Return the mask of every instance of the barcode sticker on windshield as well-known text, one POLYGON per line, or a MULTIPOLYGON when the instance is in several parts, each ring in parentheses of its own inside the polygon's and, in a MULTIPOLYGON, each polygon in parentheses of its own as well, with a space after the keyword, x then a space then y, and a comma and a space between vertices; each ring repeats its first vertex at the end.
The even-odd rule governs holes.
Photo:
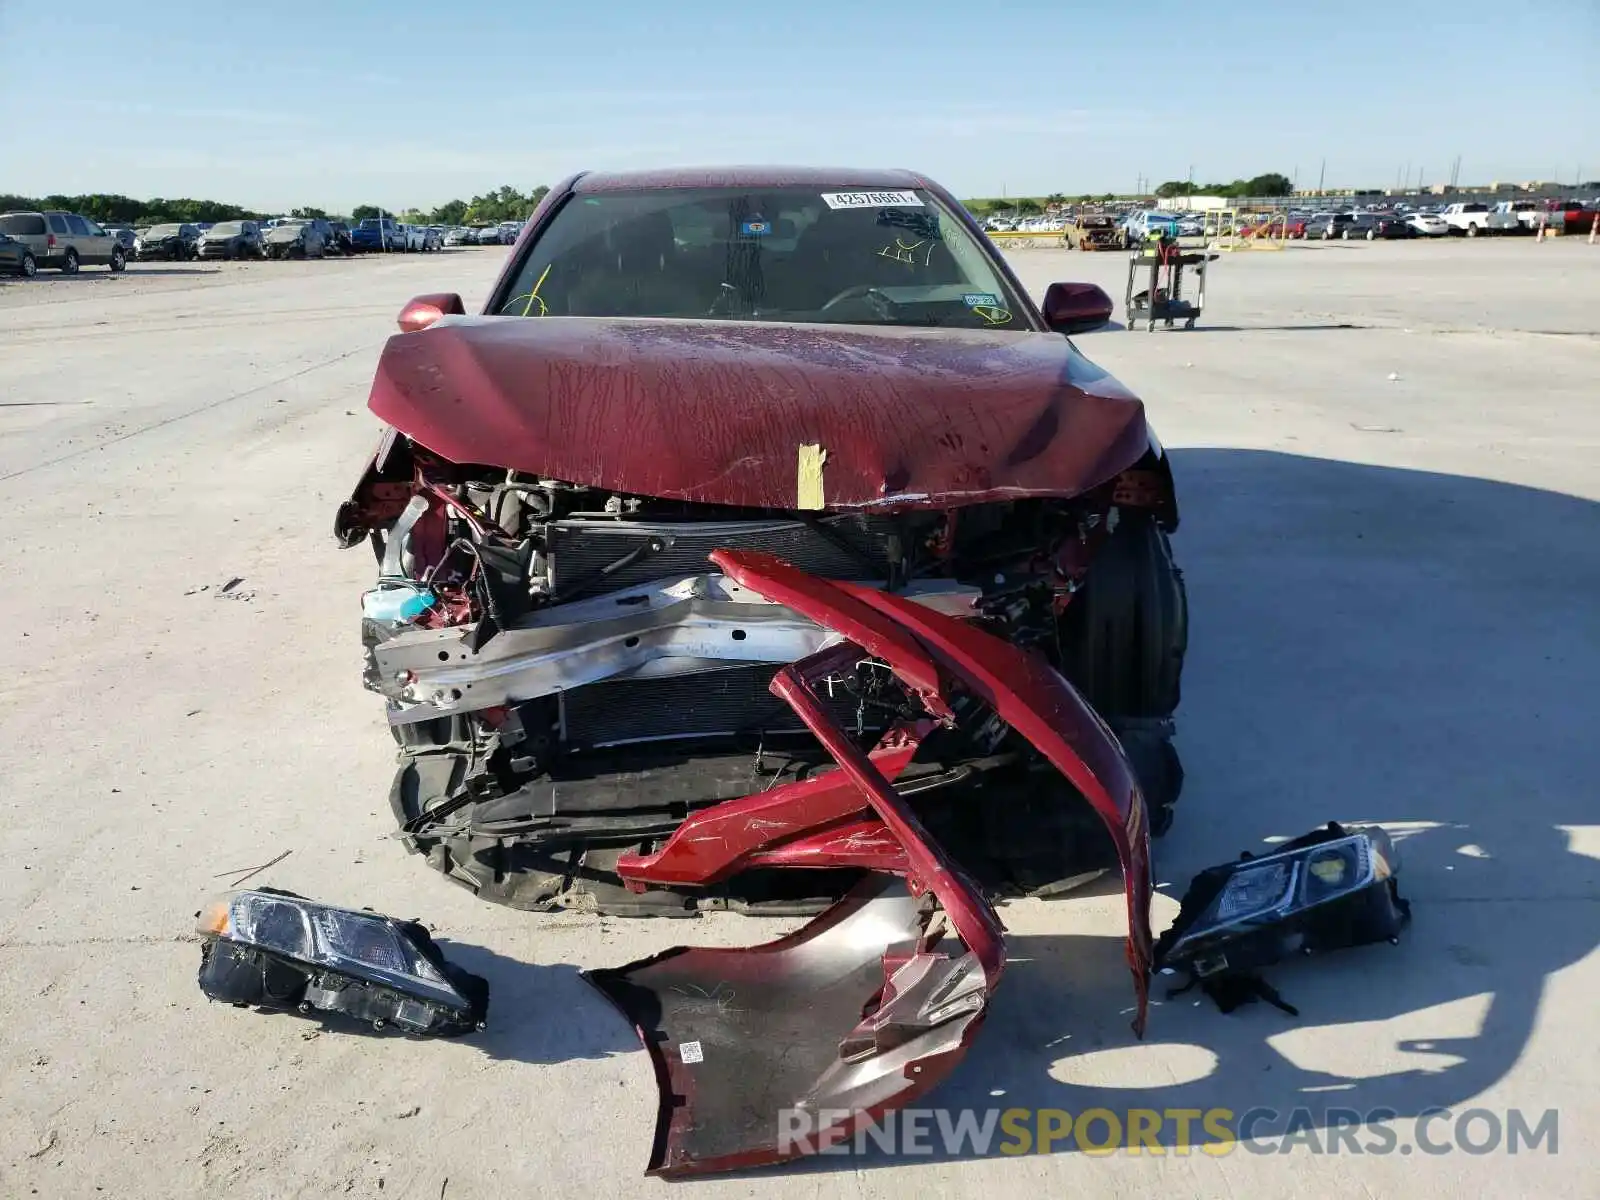
POLYGON ((899 206, 923 207, 923 202, 912 191, 860 191, 856 192, 824 193, 821 197, 831 209, 877 208, 899 206))

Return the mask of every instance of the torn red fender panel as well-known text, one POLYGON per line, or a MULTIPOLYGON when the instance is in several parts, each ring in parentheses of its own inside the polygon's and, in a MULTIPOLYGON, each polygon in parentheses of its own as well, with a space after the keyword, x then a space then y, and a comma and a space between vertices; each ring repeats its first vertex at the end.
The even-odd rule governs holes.
POLYGON ((989 985, 977 954, 929 934, 937 912, 891 875, 873 872, 843 899, 790 936, 749 948, 677 948, 624 967, 585 974, 632 1022, 655 1067, 660 1101, 648 1172, 673 1178, 784 1162, 850 1139, 858 1128, 918 1099, 945 1077, 964 1054, 986 1014, 989 985))

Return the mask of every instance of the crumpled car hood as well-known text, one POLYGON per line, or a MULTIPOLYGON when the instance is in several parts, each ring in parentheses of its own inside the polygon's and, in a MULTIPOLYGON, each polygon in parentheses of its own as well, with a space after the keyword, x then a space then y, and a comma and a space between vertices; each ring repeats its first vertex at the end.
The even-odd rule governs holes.
POLYGON ((1072 496, 1102 484, 1137 461, 1150 444, 1142 402, 1074 350, 1066 338, 1050 333, 654 319, 453 317, 420 332, 391 336, 380 359, 370 397, 372 412, 424 446, 455 462, 499 466, 588 486, 693 502, 786 509, 961 505, 1030 496, 1072 496))

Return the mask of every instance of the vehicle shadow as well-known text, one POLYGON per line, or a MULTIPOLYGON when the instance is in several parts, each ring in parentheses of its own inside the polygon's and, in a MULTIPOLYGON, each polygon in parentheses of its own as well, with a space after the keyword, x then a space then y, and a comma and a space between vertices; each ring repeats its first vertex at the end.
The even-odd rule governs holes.
MULTIPOLYGON (((1257 1003, 1224 1015, 1197 991, 1168 999, 1169 977, 1155 979, 1146 1040, 1131 1035, 1132 992, 1120 937, 1035 933, 1072 924, 1075 897, 1024 914, 1007 909, 1009 965, 983 1032, 962 1064, 921 1106, 945 1109, 1108 1109, 1126 1122, 1128 1109, 1278 1109, 1259 1134, 1279 1135, 1294 1108, 1317 1130, 1381 1108, 1405 1118, 1435 1106, 1462 1106, 1500 1082, 1523 1054, 1535 1025, 1571 1019, 1540 1009, 1547 979, 1600 946, 1600 861, 1575 844, 1572 826, 1591 825, 1600 746, 1591 729, 1600 656, 1591 598, 1600 590, 1600 505, 1572 496, 1478 479, 1246 450, 1172 450, 1185 519, 1175 541, 1189 588, 1193 626, 1178 733, 1188 778, 1172 832, 1155 844, 1156 877, 1175 898, 1195 871, 1336 821, 1382 823, 1398 837, 1401 892, 1415 908, 1402 940, 1283 964, 1264 973, 1300 1017, 1257 1003)), ((872 1154, 810 1164, 822 1170, 906 1161, 872 1154)), ((1157 1144, 1175 1145, 1179 1125, 1165 1121, 1157 1144)), ((1161 900, 1155 926, 1166 925, 1175 906, 1161 900)), ((966 1155, 946 1152, 935 1135, 933 1159, 966 1155)))
POLYGON ((497 953, 485 947, 438 938, 436 943, 449 961, 488 980, 490 991, 487 1027, 462 1042, 490 1058, 536 1064, 551 1064, 577 1059, 593 1059, 642 1050, 637 1035, 573 965, 564 963, 526 963, 497 953))
MULTIPOLYGON (((437 938, 435 943, 448 961, 489 981, 489 1004, 485 1029, 452 1039, 463 1047, 495 1059, 544 1065, 641 1051, 637 1036, 595 988, 583 979, 578 968, 566 963, 527 963, 499 954, 483 946, 437 938)), ((257 1011, 264 1017, 308 1021, 328 1032, 348 1036, 405 1041, 415 1036, 394 1026, 376 1030, 368 1023, 343 1014, 318 1011, 307 1013, 262 1008, 257 1011)))

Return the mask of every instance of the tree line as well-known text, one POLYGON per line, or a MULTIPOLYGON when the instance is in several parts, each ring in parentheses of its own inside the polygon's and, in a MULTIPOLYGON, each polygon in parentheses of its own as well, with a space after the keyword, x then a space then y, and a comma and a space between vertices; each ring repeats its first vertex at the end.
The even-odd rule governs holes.
MULTIPOLYGON (((139 200, 119 194, 51 195, 39 198, 0 194, 0 211, 54 209, 76 212, 104 224, 145 225, 170 222, 189 223, 251 219, 260 220, 272 215, 217 201, 185 198, 139 200)), ((370 204, 356 205, 347 216, 308 206, 291 209, 290 216, 359 220, 383 215, 408 223, 450 226, 487 224, 526 219, 550 189, 542 184, 524 193, 507 184, 469 200, 455 199, 428 210, 413 207, 399 210, 370 204)), ((1166 181, 1154 190, 1162 198, 1196 194, 1228 197, 1285 196, 1293 192, 1292 180, 1278 172, 1225 183, 1198 184, 1193 181, 1166 181)), ((1047 207, 1074 201, 1081 204, 1127 199, 1114 193, 1069 195, 1056 193, 1041 197, 983 198, 965 201, 965 206, 980 219, 999 211, 1028 215, 1042 213, 1047 207)))
MULTIPOLYGON (((182 198, 137 199, 123 195, 97 193, 77 195, 52 194, 42 198, 0 193, 0 210, 62 210, 80 214, 102 224, 143 226, 164 223, 212 223, 234 220, 263 220, 281 214, 261 212, 213 200, 182 198)), ((412 208, 401 210, 373 205, 357 205, 347 216, 350 221, 385 215, 407 223, 444 225, 485 224, 526 219, 550 189, 541 184, 525 194, 508 185, 468 200, 455 199, 430 210, 412 208)), ((345 215, 314 207, 296 207, 287 214, 293 217, 347 219, 345 215)))
POLYGON ((1230 198, 1265 197, 1280 197, 1292 194, 1293 182, 1286 176, 1280 173, 1268 173, 1247 179, 1237 179, 1231 183, 1213 183, 1199 184, 1191 180, 1181 181, 1168 181, 1157 186, 1155 194, 1159 197, 1168 198, 1186 195, 1209 195, 1230 198))
MULTIPOLYGON (((1164 198, 1188 195, 1211 195, 1233 198, 1289 196, 1293 191, 1293 181, 1281 173, 1267 173, 1247 179, 1238 179, 1230 183, 1196 183, 1192 181, 1167 181, 1158 186, 1153 194, 1157 197, 1164 198)), ((1001 212, 1023 215, 1036 215, 1053 206, 1069 203, 1085 204, 1144 199, 1150 197, 1107 192, 1100 194, 1083 193, 1075 196, 1059 193, 1036 197, 978 198, 964 201, 965 207, 980 219, 1001 212)))

